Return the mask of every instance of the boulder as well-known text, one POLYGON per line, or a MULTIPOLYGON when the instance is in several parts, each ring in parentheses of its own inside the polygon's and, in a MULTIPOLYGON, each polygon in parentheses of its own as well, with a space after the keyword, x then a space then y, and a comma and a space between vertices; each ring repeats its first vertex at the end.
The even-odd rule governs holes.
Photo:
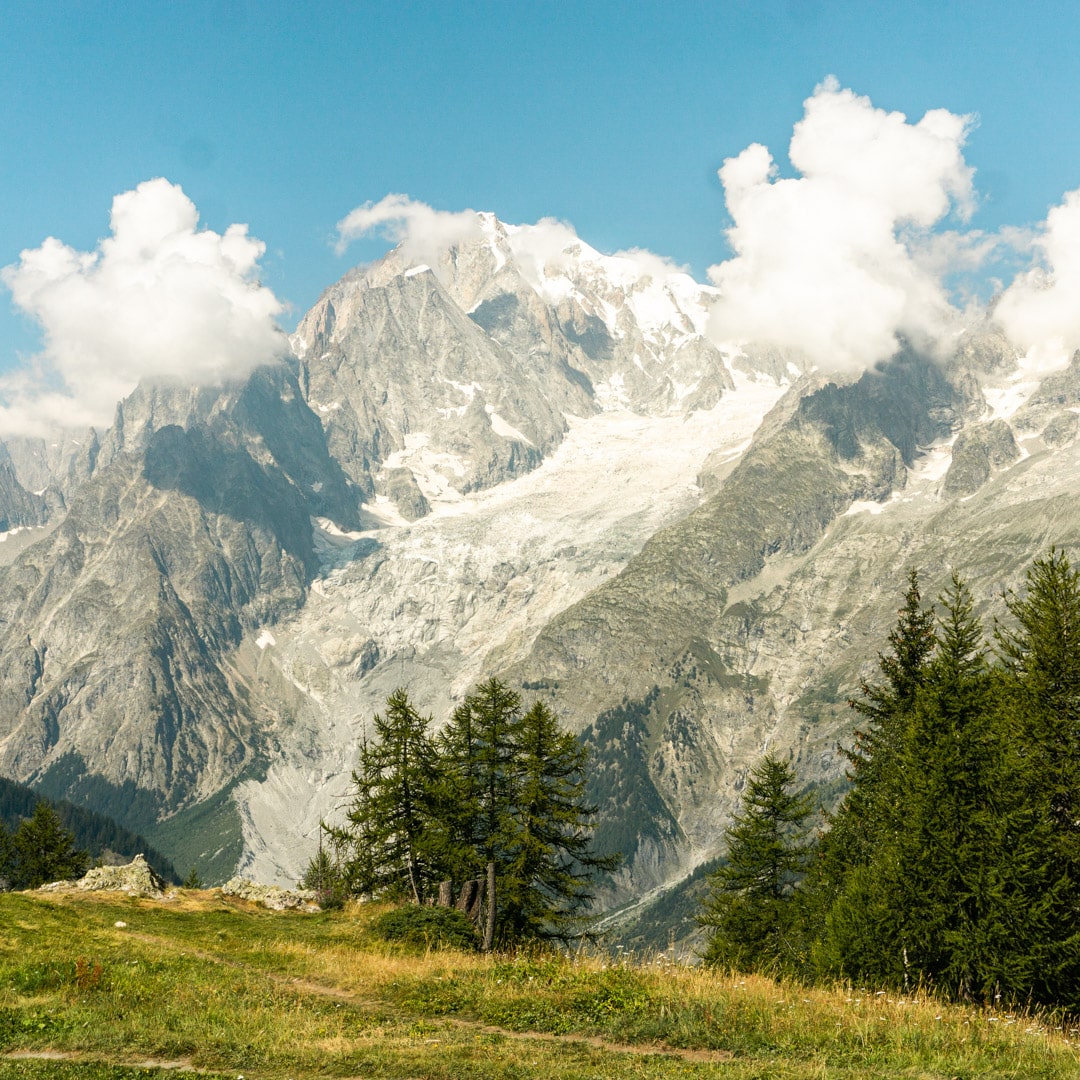
POLYGON ((269 909, 278 911, 297 909, 312 912, 321 910, 316 901, 316 891, 301 889, 291 890, 272 885, 264 885, 240 878, 232 878, 221 887, 223 896, 233 896, 259 904, 269 909))
POLYGON ((112 891, 123 892, 133 897, 162 898, 165 892, 166 884, 147 862, 142 854, 137 854, 130 864, 118 866, 102 866, 91 868, 83 878, 73 882, 54 882, 41 887, 41 891, 112 891))

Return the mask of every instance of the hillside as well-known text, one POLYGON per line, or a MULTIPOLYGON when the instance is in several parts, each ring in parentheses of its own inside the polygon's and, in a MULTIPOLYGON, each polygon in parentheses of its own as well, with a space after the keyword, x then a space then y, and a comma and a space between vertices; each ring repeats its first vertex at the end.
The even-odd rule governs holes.
POLYGON ((8 528, 0 545, 0 772, 45 793, 110 815, 213 883, 241 874, 292 884, 316 848, 319 820, 339 814, 360 741, 392 691, 401 686, 440 724, 476 683, 492 674, 545 701, 592 746, 601 839, 626 857, 601 900, 614 909, 672 885, 718 855, 745 776, 766 747, 792 758, 803 781, 833 791, 845 768, 836 746, 851 736, 846 702, 890 629, 908 568, 922 568, 928 598, 957 570, 969 580, 982 615, 1051 542, 1072 549, 1080 540, 1074 493, 1080 472, 1080 361, 1034 371, 994 323, 974 314, 953 326, 944 354, 904 343, 889 361, 842 373, 816 369, 797 353, 714 341, 708 327, 719 293, 668 264, 634 255, 605 256, 552 222, 517 227, 480 213, 469 233, 416 261, 405 246, 343 275, 300 321, 289 356, 235 384, 203 388, 146 382, 120 404, 110 429, 11 441, 3 458, 8 528))
POLYGON ((180 878, 172 862, 142 837, 119 825, 111 818, 75 805, 65 800, 55 801, 46 798, 31 788, 0 777, 0 822, 12 833, 22 820, 31 817, 36 804, 44 798, 52 807, 64 828, 73 834, 75 847, 88 853, 92 860, 120 857, 118 861, 127 863, 137 854, 143 854, 158 874, 167 880, 179 884, 180 878))
POLYGON ((163 903, 102 894, 76 897, 6 894, 0 903, 0 1079, 120 1078, 198 1074, 221 1079, 278 1080, 297 1076, 459 1079, 468 1077, 574 1078, 765 1077, 798 1080, 831 1075, 856 1080, 917 1076, 929 1080, 960 1076, 1061 1080, 1080 1075, 1076 1032, 1044 1018, 1001 1008, 947 1007, 919 994, 898 997, 865 989, 810 990, 757 977, 733 978, 681 967, 658 955, 649 962, 538 954, 492 956, 395 948, 372 941, 369 908, 316 915, 273 913, 213 892, 184 891, 163 903))

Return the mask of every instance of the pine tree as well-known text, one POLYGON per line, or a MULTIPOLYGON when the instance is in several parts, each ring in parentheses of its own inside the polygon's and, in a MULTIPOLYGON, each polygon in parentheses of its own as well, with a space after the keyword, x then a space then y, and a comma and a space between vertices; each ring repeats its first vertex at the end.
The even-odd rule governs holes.
POLYGON ((381 897, 405 897, 422 904, 445 871, 440 858, 438 799, 439 775, 434 743, 427 733, 428 722, 412 706, 406 690, 399 688, 388 697, 385 716, 377 714, 372 720, 376 741, 362 743, 359 766, 352 775, 353 788, 346 826, 328 829, 330 839, 350 851, 344 874, 355 891, 381 897))
POLYGON ((520 696, 494 677, 477 686, 454 711, 444 730, 434 740, 403 689, 389 697, 385 717, 374 717, 374 741, 362 743, 344 825, 321 827, 334 855, 322 848, 309 865, 303 881, 310 886, 336 874, 345 893, 426 902, 446 880, 459 886, 479 878, 486 881, 483 924, 484 948, 529 938, 569 938, 577 933, 593 873, 614 869, 617 859, 591 854, 591 808, 584 800, 585 751, 540 702, 522 714, 520 696))
POLYGON ((933 611, 923 607, 918 571, 909 569, 908 585, 895 627, 888 636, 889 651, 877 655, 881 682, 860 681, 859 695, 847 703, 863 719, 850 749, 841 748, 850 763, 849 779, 853 785, 829 821, 808 874, 804 910, 808 923, 806 933, 816 942, 814 965, 831 974, 866 966, 861 951, 866 944, 874 945, 890 913, 869 890, 870 866, 889 837, 894 839, 903 821, 902 774, 900 770, 900 750, 910 728, 916 697, 924 682, 936 644, 933 611))
POLYGON ((877 657, 884 682, 860 681, 860 695, 850 700, 848 705, 865 720, 863 727, 856 729, 854 746, 845 752, 851 766, 852 789, 838 811, 823 847, 824 857, 833 859, 843 867, 867 864, 882 836, 895 829, 898 811, 896 767, 899 751, 904 741, 918 691, 925 681, 928 666, 936 645, 933 611, 923 607, 917 570, 910 569, 907 590, 897 623, 887 639, 892 650, 877 657))
POLYGON ((580 913, 591 898, 589 883, 594 873, 613 870, 617 860, 591 854, 591 819, 594 811, 584 800, 585 751, 571 734, 562 730, 551 710, 538 702, 522 715, 520 696, 494 677, 477 686, 456 709, 439 742, 443 753, 447 834, 458 881, 467 876, 483 876, 487 886, 483 947, 527 939, 573 937, 581 927, 580 913))
POLYGON ((42 800, 36 804, 32 817, 23 821, 15 832, 12 842, 13 858, 12 887, 22 889, 36 888, 48 882, 82 877, 89 865, 89 858, 86 852, 74 848, 74 835, 64 829, 56 813, 46 801, 42 800))
POLYGON ((710 893, 698 922, 712 932, 703 958, 706 964, 744 970, 778 972, 798 970, 804 961, 797 887, 805 872, 810 854, 808 818, 812 808, 810 796, 789 791, 797 780, 792 767, 767 754, 749 775, 742 809, 725 832, 728 860, 709 876, 710 893))
POLYGON ((1047 917, 1049 925, 1034 947, 1037 977, 1033 992, 1036 999, 1080 1007, 1080 926, 1075 915, 1080 908, 1080 576, 1063 552, 1053 548, 1048 555, 1035 561, 1027 574, 1025 596, 1008 593, 1004 600, 1015 625, 996 627, 995 637, 1004 670, 1009 719, 1018 748, 1018 767, 1027 800, 1035 819, 1031 829, 1043 845, 1045 864, 1031 877, 1030 896, 1032 906, 1052 902, 1047 917))
POLYGON ((988 665, 970 592, 956 576, 940 602, 935 655, 925 669, 901 743, 895 750, 893 793, 900 811, 892 828, 880 836, 869 861, 851 871, 830 912, 828 924, 832 953, 844 975, 905 987, 928 985, 955 996, 986 998, 998 991, 1020 1000, 1030 994, 1035 976, 1034 950, 1045 931, 1049 897, 1032 895, 1030 888, 1041 862, 1040 841, 1017 780, 1014 747, 1002 713, 998 678, 988 665))
POLYGON ((591 821, 596 809, 584 803, 586 750, 572 734, 562 730, 550 708, 538 701, 515 724, 515 803, 511 810, 507 849, 508 860, 503 870, 503 902, 499 923, 503 938, 515 940, 554 938, 565 941, 580 935, 580 913, 592 899, 591 881, 596 872, 611 872, 619 864, 618 856, 601 857, 593 854, 591 821))
POLYGON ((878 973, 894 982, 952 984, 954 989, 964 980, 949 976, 957 935, 973 944, 987 898, 983 874, 986 860, 998 854, 988 850, 987 785, 994 774, 990 761, 994 753, 987 662, 981 648, 982 633, 968 589, 956 576, 941 598, 937 653, 917 694, 916 705, 899 757, 903 782, 898 791, 904 826, 882 846, 875 865, 876 883, 886 896, 894 918, 894 934, 879 941, 878 973))
POLYGON ((494 677, 477 686, 456 709, 445 732, 443 742, 453 796, 449 813, 452 837, 450 845, 462 866, 480 869, 485 881, 485 919, 482 948, 488 952, 494 945, 499 930, 500 888, 506 884, 504 871, 511 858, 510 849, 513 826, 511 816, 517 798, 518 762, 515 732, 521 716, 520 696, 494 677))

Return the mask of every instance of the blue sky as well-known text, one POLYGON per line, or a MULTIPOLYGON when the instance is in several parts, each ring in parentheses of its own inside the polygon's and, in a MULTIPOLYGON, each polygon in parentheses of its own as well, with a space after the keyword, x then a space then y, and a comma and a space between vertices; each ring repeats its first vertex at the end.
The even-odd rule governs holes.
MULTIPOLYGON (((489 209, 511 223, 561 217, 601 251, 640 245, 687 265, 703 280, 706 267, 726 257, 724 194, 715 170, 754 141, 767 144, 785 174, 787 145, 805 100, 828 73, 880 108, 903 111, 912 122, 934 107, 979 116, 963 150, 979 197, 971 225, 986 230, 1037 223, 1065 191, 1080 187, 1080 91, 1074 45, 1080 37, 1080 5, 1069 3, 623 2, 535 3, 18 3, 0 2, 0 266, 52 235, 83 252, 108 233, 110 200, 147 179, 162 176, 181 186, 212 230, 242 221, 266 246, 260 277, 288 307, 279 320, 288 327, 353 263, 376 256, 386 244, 363 239, 338 256, 333 249, 334 225, 357 205, 399 191, 442 210, 489 209)), ((0 370, 37 347, 36 331, 5 297, 0 304, 0 370)))

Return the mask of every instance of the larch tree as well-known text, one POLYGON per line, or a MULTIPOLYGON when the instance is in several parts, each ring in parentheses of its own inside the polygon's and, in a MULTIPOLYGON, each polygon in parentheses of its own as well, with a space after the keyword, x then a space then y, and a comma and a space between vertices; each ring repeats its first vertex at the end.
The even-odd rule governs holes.
POLYGON ((586 750, 570 732, 562 730, 550 708, 538 701, 516 722, 513 734, 515 749, 515 800, 510 812, 500 923, 505 937, 516 940, 553 938, 566 941, 580 934, 580 914, 593 898, 591 883, 596 873, 613 871, 619 863, 618 855, 598 856, 592 852, 592 818, 596 811, 584 801, 586 750))
POLYGON ((385 714, 373 717, 374 740, 362 742, 359 765, 353 774, 353 790, 345 827, 327 829, 331 842, 350 853, 343 873, 354 891, 387 897, 406 896, 416 903, 423 903, 446 870, 442 862, 442 824, 438 805, 439 771, 434 744, 427 731, 429 721, 418 713, 401 687, 388 697, 385 714))

